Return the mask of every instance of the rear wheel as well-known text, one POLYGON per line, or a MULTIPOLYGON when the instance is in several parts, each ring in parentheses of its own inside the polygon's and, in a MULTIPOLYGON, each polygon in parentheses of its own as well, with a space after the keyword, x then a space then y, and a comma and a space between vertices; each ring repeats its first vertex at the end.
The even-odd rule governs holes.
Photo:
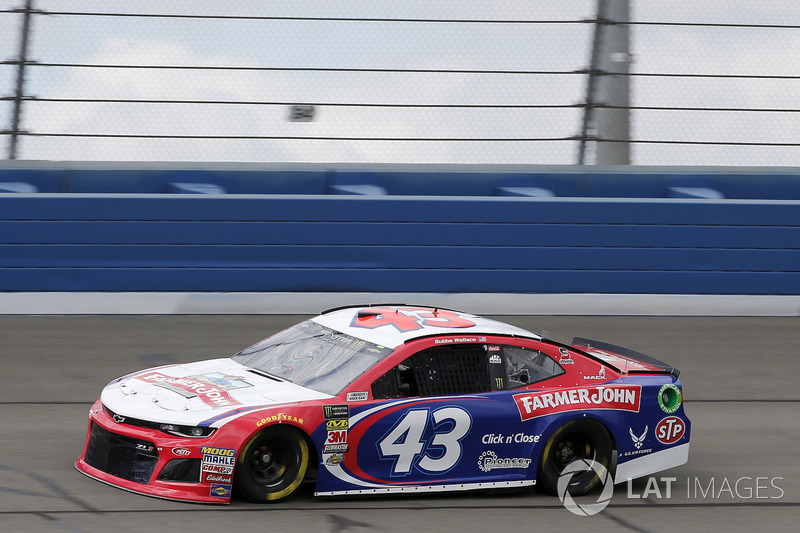
MULTIPOLYGON (((566 467, 575 461, 590 460, 600 464, 608 470, 613 479, 612 465, 613 445, 612 438, 603 424, 598 421, 590 419, 581 419, 571 421, 560 427, 547 441, 540 460, 537 484, 547 492, 556 496, 559 478, 566 467)), ((593 469, 573 472, 566 490, 573 496, 579 496, 585 494, 595 487, 601 479, 593 469)))
POLYGON ((248 500, 255 502, 276 501, 289 497, 301 486, 307 472, 309 463, 309 449, 307 441, 299 431, 290 428, 274 426, 266 429, 253 437, 244 447, 238 459, 234 479, 234 484, 238 494, 248 500))

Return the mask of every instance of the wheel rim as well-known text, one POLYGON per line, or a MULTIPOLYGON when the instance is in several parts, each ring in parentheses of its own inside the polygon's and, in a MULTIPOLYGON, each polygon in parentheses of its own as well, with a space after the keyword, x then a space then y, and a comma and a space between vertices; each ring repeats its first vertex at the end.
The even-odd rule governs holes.
POLYGON ((272 487, 279 484, 290 475, 293 466, 297 465, 297 456, 286 442, 281 441, 263 443, 253 449, 248 458, 248 466, 254 480, 259 484, 265 487, 272 487))
MULTIPOLYGON (((567 465, 577 460, 588 459, 593 460, 597 454, 589 438, 581 433, 575 433, 566 435, 555 443, 551 455, 551 459, 557 473, 561 473, 567 465)), ((594 472, 590 471, 586 471, 581 473, 576 473, 572 478, 572 484, 579 483, 584 477, 593 476, 594 472)))

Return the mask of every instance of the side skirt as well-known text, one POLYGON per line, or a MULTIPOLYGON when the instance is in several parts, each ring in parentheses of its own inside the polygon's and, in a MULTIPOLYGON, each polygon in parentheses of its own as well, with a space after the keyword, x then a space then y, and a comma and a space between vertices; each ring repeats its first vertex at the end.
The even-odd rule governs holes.
POLYGON ((405 486, 351 490, 324 492, 315 492, 315 496, 356 495, 380 494, 393 493, 415 493, 476 490, 494 488, 507 488, 529 486, 535 485, 535 480, 523 480, 517 481, 461 484, 405 486))

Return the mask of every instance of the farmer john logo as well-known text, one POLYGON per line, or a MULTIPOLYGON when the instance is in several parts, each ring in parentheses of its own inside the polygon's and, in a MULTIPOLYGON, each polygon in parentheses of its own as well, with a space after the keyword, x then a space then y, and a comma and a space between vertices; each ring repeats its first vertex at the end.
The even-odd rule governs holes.
POLYGON ((233 376, 224 374, 217 372, 212 373, 190 376, 190 377, 202 382, 213 385, 224 390, 231 390, 253 386, 242 376, 233 376))
POLYGON ((141 380, 172 391, 187 398, 197 397, 211 407, 218 408, 233 407, 241 404, 230 396, 227 391, 249 385, 241 381, 237 382, 245 385, 234 386, 232 381, 226 381, 226 385, 217 386, 211 378, 218 379, 216 374, 201 375, 181 378, 168 376, 157 372, 151 372, 137 377, 141 380))
POLYGON ((348 419, 349 417, 349 406, 345 404, 341 405, 323 405, 323 413, 325 420, 348 419))
POLYGON ((603 386, 582 387, 550 392, 534 392, 514 395, 514 400, 523 421, 538 417, 562 412, 597 409, 639 412, 641 396, 641 385, 611 385, 603 386))

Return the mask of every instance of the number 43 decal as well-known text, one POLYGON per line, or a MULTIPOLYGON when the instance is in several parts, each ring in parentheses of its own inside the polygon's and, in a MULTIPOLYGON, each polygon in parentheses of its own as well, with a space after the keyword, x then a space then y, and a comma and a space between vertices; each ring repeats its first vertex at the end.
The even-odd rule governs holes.
POLYGON ((378 444, 382 457, 395 459, 391 475, 404 475, 409 473, 416 462, 416 466, 424 472, 435 473, 445 472, 455 466, 461 457, 462 451, 460 440, 464 438, 470 430, 472 421, 469 415, 465 410, 455 407, 445 407, 432 412, 427 409, 409 410, 396 425, 378 444), (425 442, 422 437, 431 418, 435 433, 429 441, 425 442), (444 427, 451 426, 444 431, 436 432, 438 426, 444 427))

